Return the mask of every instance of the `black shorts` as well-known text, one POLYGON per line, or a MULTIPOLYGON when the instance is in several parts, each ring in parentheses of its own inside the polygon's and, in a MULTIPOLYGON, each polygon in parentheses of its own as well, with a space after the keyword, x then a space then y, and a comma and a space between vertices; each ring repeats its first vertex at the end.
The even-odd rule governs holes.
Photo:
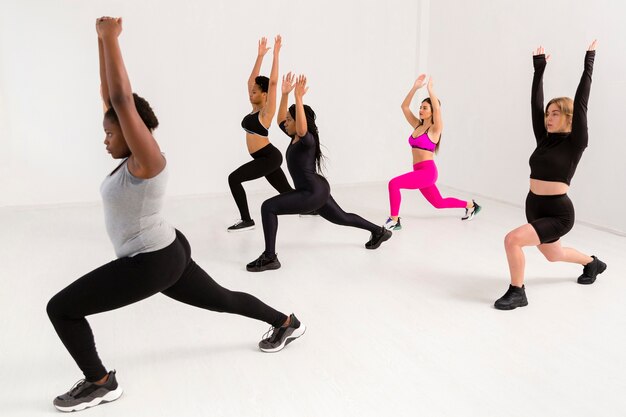
POLYGON ((529 192, 526 201, 526 209, 525 207, 527 221, 531 224, 537 233, 541 243, 552 243, 557 241, 571 230, 575 221, 575 213, 573 205, 567 194, 557 195, 539 195, 529 192))

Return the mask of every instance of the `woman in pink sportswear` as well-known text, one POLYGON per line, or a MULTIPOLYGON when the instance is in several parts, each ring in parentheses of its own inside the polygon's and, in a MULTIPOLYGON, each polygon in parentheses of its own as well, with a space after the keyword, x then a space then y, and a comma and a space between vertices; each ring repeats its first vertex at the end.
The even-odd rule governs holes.
POLYGON ((383 226, 389 230, 400 230, 401 226, 399 214, 401 199, 401 189, 419 189, 422 194, 434 207, 439 209, 450 208, 465 208, 465 214, 461 220, 471 220, 480 211, 481 207, 473 201, 466 201, 454 198, 443 198, 436 185, 438 173, 434 160, 434 155, 438 150, 443 126, 440 103, 433 90, 432 76, 430 77, 427 86, 429 96, 420 103, 419 118, 414 115, 410 109, 411 102, 417 90, 423 86, 426 75, 420 74, 402 104, 402 110, 405 117, 414 130, 409 138, 413 156, 413 171, 394 178, 389 182, 390 216, 383 226))

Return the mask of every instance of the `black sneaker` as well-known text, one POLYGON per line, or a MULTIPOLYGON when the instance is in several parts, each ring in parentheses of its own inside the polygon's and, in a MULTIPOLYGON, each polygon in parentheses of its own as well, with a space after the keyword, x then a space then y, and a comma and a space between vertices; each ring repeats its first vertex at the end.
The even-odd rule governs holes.
POLYGON ((369 241, 364 244, 367 249, 376 249, 385 241, 391 238, 392 234, 391 230, 387 230, 383 225, 380 230, 376 232, 371 234, 371 237, 369 241))
POLYGON ((287 345, 304 334, 306 330, 306 326, 299 321, 294 314, 290 314, 290 324, 285 327, 271 327, 269 331, 264 335, 262 340, 259 343, 259 347, 261 351, 271 353, 280 351, 287 345))
POLYGON ((472 199, 473 205, 473 207, 465 209, 465 215, 460 219, 463 220, 471 220, 481 211, 482 207, 479 205, 473 200, 472 199))
POLYGON ((243 231, 250 230, 254 229, 255 225, 255 224, 254 220, 239 220, 233 225, 229 227, 228 227, 227 231, 230 232, 238 232, 243 231))
POLYGON ((594 256, 592 254, 593 261, 584 266, 583 273, 580 277, 579 275, 577 282, 580 284, 586 285, 593 284, 595 281, 597 276, 606 270, 607 265, 594 256))
POLYGON ((267 270, 273 270, 280 269, 281 265, 276 255, 272 257, 267 256, 264 251, 257 259, 247 264, 246 269, 251 272, 261 272, 267 270))
POLYGON ((67 412, 77 411, 96 406, 102 403, 110 402, 118 399, 123 394, 123 389, 118 385, 115 375, 115 370, 108 373, 108 379, 106 383, 101 386, 83 379, 78 382, 66 393, 55 398, 53 402, 54 406, 60 411, 67 412))
POLYGON ((500 310, 511 310, 520 307, 527 306, 528 303, 525 292, 525 288, 524 284, 521 288, 511 285, 510 286, 506 293, 499 299, 495 302, 494 307, 500 310))

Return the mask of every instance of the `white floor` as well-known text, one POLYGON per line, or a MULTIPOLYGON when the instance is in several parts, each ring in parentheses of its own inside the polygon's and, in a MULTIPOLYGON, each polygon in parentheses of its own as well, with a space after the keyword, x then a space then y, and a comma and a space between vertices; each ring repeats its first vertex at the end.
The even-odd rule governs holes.
MULTIPOLYGON (((277 246, 282 269, 253 275, 244 266, 264 249, 258 207, 269 191, 250 196, 251 211, 259 226, 253 231, 231 235, 224 230, 237 216, 230 196, 179 198, 167 203, 167 217, 190 239, 196 261, 223 286, 251 293, 284 312, 295 312, 308 327, 307 333, 279 354, 262 354, 255 346, 268 327, 262 322, 192 308, 159 295, 131 306, 90 318, 100 354, 108 368, 116 368, 125 393, 119 401, 82 412, 92 416, 317 416, 626 416, 626 321, 625 238, 577 224, 563 242, 601 258, 609 266, 592 287, 575 284, 581 266, 547 263, 533 247, 526 251, 528 307, 508 312, 496 311, 491 305, 508 287, 508 271, 502 243, 505 232, 525 222, 522 209, 483 199, 484 210, 474 222, 460 222, 461 210, 436 211, 416 192, 404 191, 403 228, 377 251, 365 250, 368 232, 333 225, 320 218, 282 217, 277 246)), ((114 257, 104 229, 101 208, 97 205, 0 210, 2 281, 0 292, 0 416, 58 415, 52 406, 52 398, 68 389, 82 375, 55 334, 44 311, 48 299, 73 280, 114 257)), ((387 215, 386 186, 335 187, 333 194, 341 206, 380 224, 387 215)))

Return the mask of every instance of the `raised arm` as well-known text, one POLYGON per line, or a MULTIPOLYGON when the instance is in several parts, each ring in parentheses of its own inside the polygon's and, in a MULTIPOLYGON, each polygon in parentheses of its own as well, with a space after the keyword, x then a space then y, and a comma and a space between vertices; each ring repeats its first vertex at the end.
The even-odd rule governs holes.
POLYGON ((579 146, 586 147, 588 143, 587 116, 587 106, 591 85, 594 60, 597 42, 595 39, 586 51, 584 66, 584 70, 574 98, 574 105, 572 121, 572 132, 571 139, 579 146))
POLYGON ((443 130, 443 125, 441 109, 440 105, 439 100, 434 91, 433 82, 432 76, 430 76, 427 86, 429 96, 431 100, 431 104, 433 117, 433 124, 429 131, 433 134, 429 135, 433 140, 434 142, 438 142, 440 135, 443 130))
POLYGON ((277 122, 279 126, 285 121, 288 109, 288 99, 289 93, 293 90, 295 86, 294 81, 295 77, 290 71, 288 74, 283 76, 282 81, 281 94, 281 98, 277 116, 277 122))
POLYGON ((306 117, 304 109, 303 97, 306 93, 308 91, 308 87, 306 85, 306 77, 303 75, 299 75, 296 82, 295 88, 296 116, 296 135, 301 138, 305 136, 308 132, 307 123, 306 117))
POLYGON ((255 84, 255 78, 260 75, 260 70, 265 54, 271 49, 267 47, 267 40, 264 36, 258 43, 258 52, 256 60, 250 76, 248 82, 248 93, 251 94, 251 91, 255 84))
POLYGON ((266 103, 261 112, 260 117, 263 125, 269 127, 276 112, 276 91, 278 82, 279 60, 279 55, 282 43, 282 39, 280 35, 277 35, 275 39, 274 45, 272 66, 270 74, 267 99, 266 103))
POLYGON ((123 135, 132 154, 129 160, 129 169, 132 174, 140 178, 151 178, 157 175, 165 166, 165 161, 155 140, 138 113, 135 105, 130 82, 126 71, 118 41, 118 37, 122 30, 122 18, 99 18, 97 25, 98 34, 102 41, 105 63, 106 77, 111 103, 116 113, 123 135))
POLYGON ((405 117, 408 123, 414 128, 420 124, 420 119, 412 113, 410 109, 410 105, 417 90, 423 86, 426 75, 421 73, 416 80, 413 86, 405 98, 401 105, 402 110, 405 117))
POLYGON ((106 78, 106 73, 104 52, 102 40, 98 35, 99 62, 99 66, 100 80, 101 83, 100 88, 101 97, 103 101, 103 109, 105 113, 108 109, 110 105, 110 100, 109 91, 106 78))
POLYGON ((534 74, 531 91, 531 114, 534 134, 537 141, 541 140, 546 135, 544 102, 543 89, 543 82, 542 80, 547 61, 550 57, 549 54, 546 58, 544 48, 540 46, 535 51, 533 55, 534 74))

